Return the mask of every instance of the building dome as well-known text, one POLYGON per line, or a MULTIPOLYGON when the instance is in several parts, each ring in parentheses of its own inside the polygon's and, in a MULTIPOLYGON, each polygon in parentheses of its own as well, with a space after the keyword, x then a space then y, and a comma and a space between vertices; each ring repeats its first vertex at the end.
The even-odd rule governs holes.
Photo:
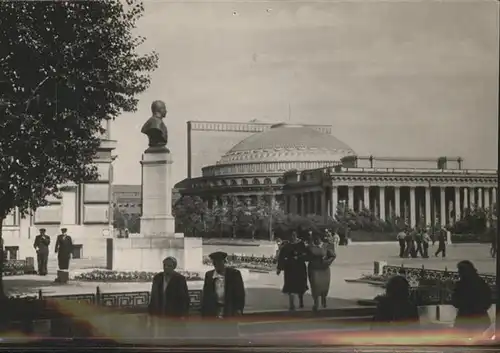
POLYGON ((356 155, 355 153, 348 145, 331 135, 323 133, 312 128, 301 125, 284 123, 280 123, 272 126, 269 130, 249 136, 237 144, 224 155, 217 164, 219 165, 255 163, 262 162, 317 162, 330 164, 333 162, 339 162, 343 157, 356 155))

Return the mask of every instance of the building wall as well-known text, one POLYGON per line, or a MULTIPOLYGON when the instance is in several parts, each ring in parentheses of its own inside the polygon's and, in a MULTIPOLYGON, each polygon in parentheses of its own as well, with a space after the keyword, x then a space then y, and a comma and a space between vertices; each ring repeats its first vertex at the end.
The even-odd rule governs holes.
POLYGON ((115 141, 103 140, 103 144, 97 154, 95 160, 99 176, 96 181, 79 185, 69 183, 63 187, 58 196, 52 196, 47 199, 48 205, 39 208, 33 214, 21 219, 16 211, 5 220, 3 226, 3 237, 5 246, 19 246, 19 258, 36 255, 33 246, 34 237, 38 234, 41 227, 47 229, 47 233, 53 240, 52 246, 55 246, 55 240, 60 231, 60 227, 68 228, 68 234, 72 236, 75 245, 81 245, 83 250, 83 256, 89 257, 104 256, 103 252, 105 239, 113 233, 111 222, 111 209, 112 157, 111 152, 114 148, 115 141))
MULTIPOLYGON (((245 123, 231 122, 217 122, 195 121, 189 121, 187 124, 188 148, 187 149, 188 167, 187 174, 188 178, 194 178, 202 175, 202 168, 206 166, 215 164, 220 158, 224 154, 242 140, 253 134, 265 131, 271 128, 274 123, 250 122, 245 123)), ((328 125, 306 125, 328 134, 331 134, 332 127, 328 125)))

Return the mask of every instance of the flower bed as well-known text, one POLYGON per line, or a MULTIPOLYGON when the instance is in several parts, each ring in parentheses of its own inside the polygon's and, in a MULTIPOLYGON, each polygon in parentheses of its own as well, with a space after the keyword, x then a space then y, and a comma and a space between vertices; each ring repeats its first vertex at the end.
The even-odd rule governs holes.
MULTIPOLYGON (((231 267, 242 269, 246 269, 261 272, 269 272, 275 270, 275 264, 276 260, 274 256, 260 256, 262 257, 234 254, 232 254, 227 256, 227 265, 231 267)), ((208 256, 203 259, 203 265, 211 265, 212 263, 208 256)))
POLYGON ((3 276, 14 276, 30 274, 36 273, 34 266, 30 264, 25 260, 4 260, 3 267, 3 276))
MULTIPOLYGON (((153 278, 158 272, 132 271, 122 271, 100 270, 93 270, 93 271, 81 273, 76 275, 72 278, 74 280, 90 282, 152 282, 153 278)), ((179 273, 185 276, 187 281, 192 281, 203 280, 200 274, 196 272, 180 271, 179 273)))

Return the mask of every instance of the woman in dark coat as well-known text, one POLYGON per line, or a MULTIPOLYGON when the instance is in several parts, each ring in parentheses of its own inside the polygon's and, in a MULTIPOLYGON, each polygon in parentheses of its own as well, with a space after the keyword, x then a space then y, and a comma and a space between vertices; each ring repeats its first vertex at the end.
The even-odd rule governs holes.
POLYGON ((457 309, 457 313, 454 327, 458 329, 466 331, 473 334, 481 334, 489 328, 491 324, 491 320, 489 316, 488 311, 492 303, 492 293, 490 288, 482 278, 478 274, 473 264, 469 260, 465 260, 458 263, 458 271, 460 279, 457 283, 452 296, 452 304, 457 309))
POLYGON ((297 232, 292 232, 291 241, 283 246, 280 252, 278 261, 277 272, 278 276, 283 270, 284 274, 284 284, 282 292, 289 295, 289 306, 290 310, 295 310, 295 295, 299 296, 299 304, 300 308, 304 308, 303 297, 304 293, 308 290, 307 281, 307 273, 305 261, 307 257, 307 250, 305 244, 297 238, 297 232))

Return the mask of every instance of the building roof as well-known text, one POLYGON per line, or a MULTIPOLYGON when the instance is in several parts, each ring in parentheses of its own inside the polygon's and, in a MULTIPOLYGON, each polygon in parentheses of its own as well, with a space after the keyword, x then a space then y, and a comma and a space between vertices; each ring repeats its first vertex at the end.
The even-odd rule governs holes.
POLYGON ((253 162, 282 161, 340 161, 342 157, 350 156, 354 156, 355 152, 346 144, 334 136, 320 132, 312 128, 296 124, 281 123, 273 125, 268 131, 266 131, 251 135, 237 144, 226 153, 217 164, 235 164, 253 162))

